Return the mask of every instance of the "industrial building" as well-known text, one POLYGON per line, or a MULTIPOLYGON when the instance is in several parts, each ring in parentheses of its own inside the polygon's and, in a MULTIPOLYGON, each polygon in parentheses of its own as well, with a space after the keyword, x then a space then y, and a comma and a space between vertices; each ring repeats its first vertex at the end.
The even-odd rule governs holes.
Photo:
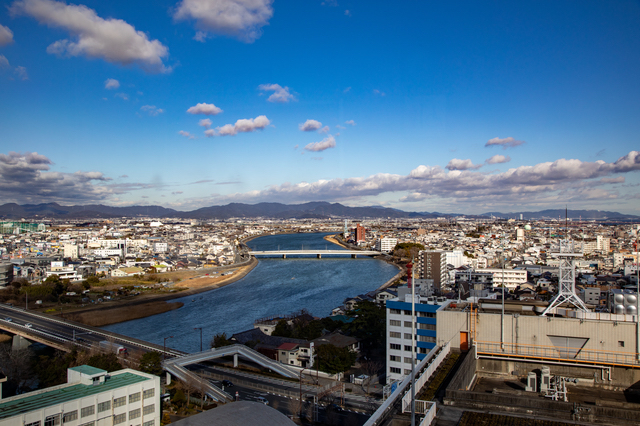
POLYGON ((67 384, 60 385, 0 400, 0 426, 52 426, 56 425, 75 426, 93 425, 98 426, 126 425, 131 426, 159 426, 161 409, 160 394, 160 377, 129 369, 125 369, 109 373, 107 371, 84 365, 67 369, 67 384))

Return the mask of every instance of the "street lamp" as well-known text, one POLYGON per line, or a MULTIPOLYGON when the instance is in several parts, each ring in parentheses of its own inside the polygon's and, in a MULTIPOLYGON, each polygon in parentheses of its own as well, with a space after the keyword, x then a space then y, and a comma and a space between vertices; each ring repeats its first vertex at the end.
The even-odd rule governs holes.
POLYGON ((173 336, 167 336, 169 337, 164 337, 163 350, 163 363, 165 359, 166 347, 166 340, 175 337, 173 336))
POLYGON ((202 346, 203 346, 202 341, 203 343, 202 327, 195 327, 194 330, 200 330, 200 352, 202 352, 203 351, 202 346))

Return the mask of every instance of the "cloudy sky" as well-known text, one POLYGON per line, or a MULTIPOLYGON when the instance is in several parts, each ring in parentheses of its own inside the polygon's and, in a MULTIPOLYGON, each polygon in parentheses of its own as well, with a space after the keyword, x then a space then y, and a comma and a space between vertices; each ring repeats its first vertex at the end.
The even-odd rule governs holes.
POLYGON ((640 3, 636 1, 558 1, 514 2, 302 0, 160 0, 63 2, 51 0, 4 0, 0 9, 0 202, 28 203, 57 202, 61 204, 158 205, 184 210, 230 203, 330 201, 352 206, 382 205, 409 211, 476 213, 565 207, 610 210, 640 215, 640 3))

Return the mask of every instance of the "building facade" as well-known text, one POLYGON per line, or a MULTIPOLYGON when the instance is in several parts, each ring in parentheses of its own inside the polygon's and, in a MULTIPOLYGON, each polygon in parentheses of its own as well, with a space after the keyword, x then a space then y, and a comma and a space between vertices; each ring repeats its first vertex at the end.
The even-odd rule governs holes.
MULTIPOLYGON (((386 347, 386 371, 387 383, 402 379, 410 373, 412 365, 412 307, 410 290, 406 287, 400 287, 399 291, 400 297, 386 301, 387 332, 386 347)), ((448 305, 450 301, 446 301, 442 298, 428 297, 422 297, 416 294, 415 299, 415 343, 416 363, 423 359, 436 345, 436 311, 448 305)))
POLYGON ((375 247, 377 251, 388 253, 394 250, 395 246, 396 246, 398 241, 397 238, 384 237, 379 239, 376 242, 376 247, 375 247))
POLYGON ((440 289, 442 285, 448 283, 447 258, 447 251, 435 250, 427 250, 419 252, 419 257, 417 271, 417 278, 424 279, 432 279, 435 289, 440 289))
POLYGON ((161 390, 159 377, 129 369, 108 373, 107 371, 84 365, 67 369, 67 383, 65 384, 0 400, 0 426, 53 426, 57 425, 72 426, 112 426, 116 425, 131 426, 159 426, 161 410, 160 394, 161 390))

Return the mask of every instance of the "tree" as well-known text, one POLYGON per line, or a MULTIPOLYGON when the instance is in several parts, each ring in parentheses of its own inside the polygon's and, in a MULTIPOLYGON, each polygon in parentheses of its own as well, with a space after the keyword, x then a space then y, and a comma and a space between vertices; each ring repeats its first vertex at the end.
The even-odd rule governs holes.
POLYGON ((119 370, 123 368, 118 359, 115 353, 110 353, 104 354, 95 355, 89 358, 87 364, 93 367, 101 369, 110 372, 119 370))
POLYGON ((227 346, 235 344, 234 343, 228 339, 226 333, 221 333, 215 334, 210 344, 211 348, 217 348, 227 346))
POLYGON ((316 347, 316 361, 319 369, 330 374, 334 374, 346 371, 348 369, 355 363, 357 357, 357 353, 350 351, 347 347, 339 348, 331 344, 324 344, 316 347))
POLYGON ((159 376, 162 374, 161 356, 159 352, 151 351, 145 353, 140 359, 139 367, 142 372, 159 376))
POLYGON ((347 315, 355 317, 353 321, 345 327, 352 335, 360 340, 363 354, 370 355, 377 350, 383 349, 385 344, 386 324, 386 312, 385 308, 369 301, 359 301, 352 310, 347 315))
POLYGON ((3 387, 8 394, 15 394, 24 392, 29 390, 35 386, 35 378, 30 367, 30 360, 33 354, 29 348, 16 350, 12 350, 11 345, 0 345, 0 369, 7 378, 7 382, 3 387))
POLYGON ((292 337, 292 331, 287 322, 285 319, 280 319, 282 320, 279 320, 271 335, 273 336, 286 337, 292 337))

